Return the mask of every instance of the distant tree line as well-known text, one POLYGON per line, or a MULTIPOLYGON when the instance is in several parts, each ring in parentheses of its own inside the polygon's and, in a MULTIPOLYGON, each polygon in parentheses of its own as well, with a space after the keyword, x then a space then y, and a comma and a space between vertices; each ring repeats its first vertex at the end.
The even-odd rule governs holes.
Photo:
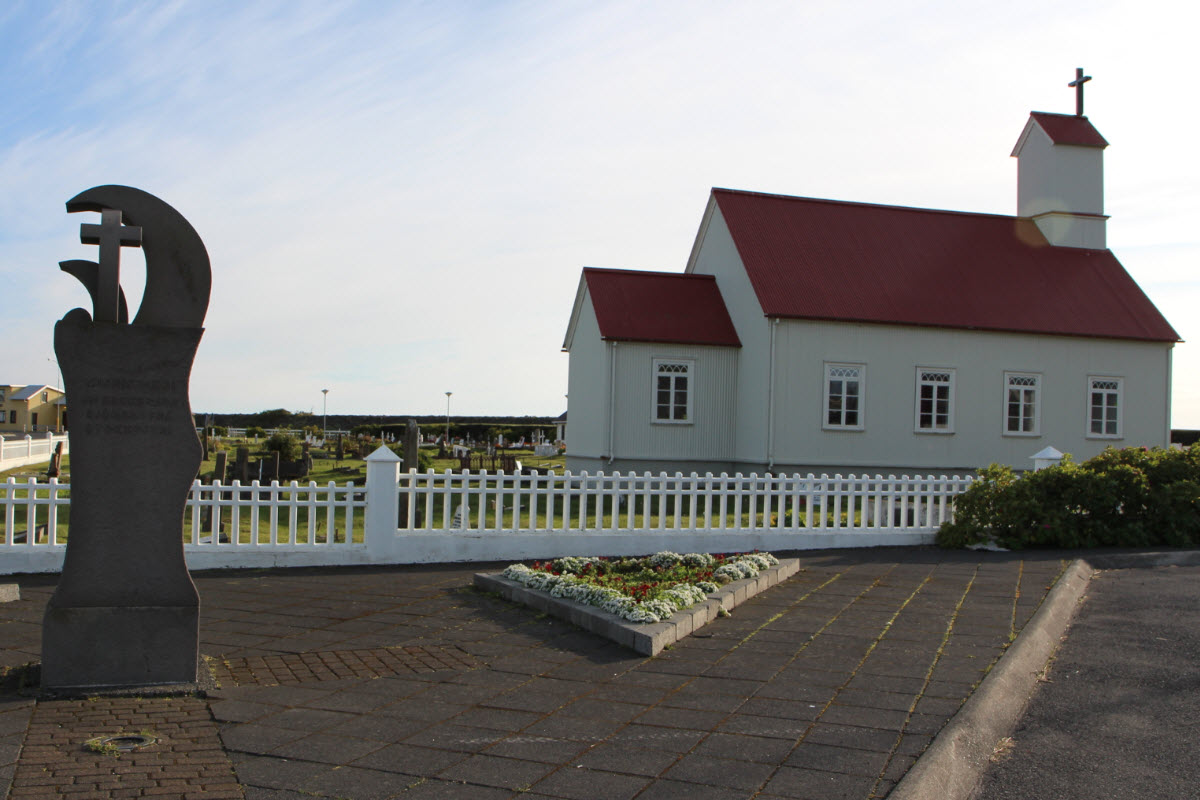
MULTIPOLYGON (((378 436, 385 432, 397 438, 402 438, 408 419, 415 419, 425 433, 445 432, 446 415, 359 415, 331 414, 327 417, 307 412, 292 412, 285 409, 273 409, 252 413, 196 413, 196 426, 201 427, 211 416, 211 424, 227 428, 302 429, 313 426, 320 430, 323 422, 328 430, 344 430, 378 436)), ((510 439, 528 436, 533 429, 540 428, 552 439, 554 432, 554 418, 542 416, 492 416, 452 417, 450 427, 452 437, 462 437, 483 440, 501 434, 510 439)))

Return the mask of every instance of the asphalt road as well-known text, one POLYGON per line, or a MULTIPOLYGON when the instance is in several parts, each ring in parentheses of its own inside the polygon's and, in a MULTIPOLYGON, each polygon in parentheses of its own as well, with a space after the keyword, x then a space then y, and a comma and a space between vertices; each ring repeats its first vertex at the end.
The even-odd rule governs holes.
POLYGON ((1200 798, 1200 567, 1151 567, 1105 571, 1096 575, 1062 647, 1050 665, 1049 680, 1040 683, 1012 738, 1011 750, 996 755, 973 800, 1058 800, 1120 798, 1200 798))

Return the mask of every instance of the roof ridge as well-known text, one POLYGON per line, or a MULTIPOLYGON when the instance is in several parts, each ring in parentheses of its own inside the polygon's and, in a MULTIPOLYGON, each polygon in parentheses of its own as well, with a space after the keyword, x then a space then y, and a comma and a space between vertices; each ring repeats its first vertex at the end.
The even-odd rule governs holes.
POLYGON ((654 271, 648 270, 593 267, 584 267, 583 272, 602 273, 621 275, 654 276, 662 277, 693 278, 716 279, 713 275, 679 272, 654 271))
POLYGON ((891 210, 962 216, 995 218, 1009 221, 1028 218, 992 212, 979 212, 900 205, 831 199, 743 190, 713 187, 712 191, 733 194, 805 202, 865 208, 874 208, 891 210))
POLYGON ((1056 112, 1036 111, 1031 111, 1030 115, 1047 116, 1073 119, 1090 120, 1086 115, 1080 115, 1056 112))

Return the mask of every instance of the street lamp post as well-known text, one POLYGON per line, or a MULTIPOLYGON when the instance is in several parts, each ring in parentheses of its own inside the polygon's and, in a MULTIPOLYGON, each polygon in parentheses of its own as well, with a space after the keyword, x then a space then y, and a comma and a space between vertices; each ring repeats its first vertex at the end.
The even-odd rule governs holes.
POLYGON ((452 393, 451 391, 446 391, 445 394, 447 399, 446 422, 446 428, 444 441, 446 446, 449 447, 449 435, 450 413, 450 400, 452 393))
POLYGON ((322 435, 323 442, 327 437, 327 397, 329 390, 328 388, 321 390, 323 394, 323 437, 322 435))

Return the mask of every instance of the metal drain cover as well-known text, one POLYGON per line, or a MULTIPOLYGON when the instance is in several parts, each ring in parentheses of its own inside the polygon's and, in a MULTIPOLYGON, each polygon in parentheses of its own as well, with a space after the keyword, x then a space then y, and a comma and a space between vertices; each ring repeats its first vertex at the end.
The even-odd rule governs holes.
POLYGON ((130 752, 156 744, 159 740, 153 736, 145 734, 122 734, 113 736, 99 737, 86 742, 90 748, 100 750, 115 750, 119 752, 130 752))

